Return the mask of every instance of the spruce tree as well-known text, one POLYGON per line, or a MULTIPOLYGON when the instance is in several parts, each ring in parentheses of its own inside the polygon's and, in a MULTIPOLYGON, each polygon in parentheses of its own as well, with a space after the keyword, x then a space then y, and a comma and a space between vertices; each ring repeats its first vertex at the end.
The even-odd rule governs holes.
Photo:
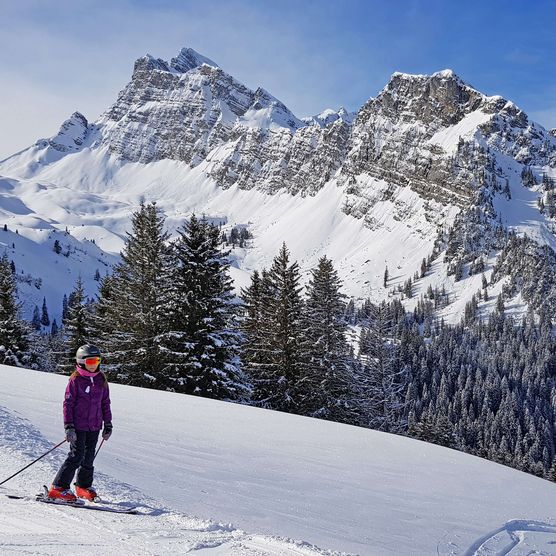
POLYGON ((399 360, 399 347, 397 342, 395 329, 396 321, 395 308, 391 305, 384 302, 379 305, 371 306, 369 323, 366 328, 365 343, 361 348, 366 357, 364 372, 360 382, 361 407, 367 407, 367 426, 379 430, 389 432, 399 432, 405 429, 405 423, 403 417, 408 378, 406 369, 399 360))
POLYGON ((344 318, 346 308, 345 297, 340 291, 341 282, 330 260, 323 256, 319 261, 317 268, 312 270, 312 277, 307 288, 307 297, 303 320, 307 351, 307 369, 297 388, 304 414, 346 421, 350 420, 349 412, 354 381, 346 338, 347 328, 344 318))
POLYGON ((121 262, 115 266, 113 275, 108 281, 104 279, 95 308, 98 317, 100 303, 101 324, 94 318, 94 335, 106 357, 104 369, 114 378, 124 383, 140 386, 163 387, 161 372, 163 364, 159 347, 159 337, 162 331, 164 293, 168 288, 169 250, 166 242, 168 235, 163 231, 164 219, 154 203, 148 204, 141 202, 140 208, 132 216, 132 231, 127 234, 126 244, 121 254, 121 262))
POLYGON ((551 481, 556 482, 556 456, 547 474, 547 479, 551 481))
POLYGON ((43 297, 42 313, 41 320, 41 324, 45 326, 50 326, 50 320, 46 303, 46 299, 44 298, 43 297))
POLYGON ((261 305, 262 299, 261 292, 262 282, 266 276, 266 271, 263 271, 263 277, 262 279, 258 271, 254 271, 251 277, 251 284, 246 288, 241 290, 242 306, 241 333, 242 331, 241 358, 243 369, 248 376, 256 376, 258 373, 258 366, 264 364, 265 358, 262 330, 263 327, 261 305))
POLYGON ((79 347, 90 342, 91 334, 91 312, 87 302, 81 277, 79 275, 74 288, 69 297, 66 317, 63 330, 64 338, 64 355, 60 362, 62 372, 70 372, 73 368, 75 364, 75 353, 79 347))
POLYGON ((28 327, 19 317, 19 306, 17 300, 17 290, 14 276, 11 271, 10 262, 5 252, 0 261, 0 363, 9 365, 20 366, 24 364, 26 359, 25 354, 29 345, 29 331, 28 327))
POLYGON ((239 357, 238 306, 234 299, 232 281, 229 272, 228 252, 220 250, 220 230, 208 222, 193 215, 178 232, 179 236, 172 246, 172 270, 170 276, 170 287, 167 293, 164 331, 160 336, 160 346, 164 361, 163 375, 166 387, 173 390, 218 399, 237 399, 245 396, 244 378, 239 368, 239 357))
POLYGON ((31 324, 33 328, 35 331, 39 331, 41 328, 41 317, 40 319, 39 309, 37 305, 35 305, 32 318, 31 324))
POLYGON ((303 385, 301 379, 306 375, 307 352, 303 332, 302 314, 303 306, 301 294, 299 266, 296 261, 290 265, 288 248, 283 244, 269 271, 264 273, 260 288, 260 320, 262 324, 258 337, 261 359, 256 366, 251 365, 249 369, 253 390, 253 400, 256 404, 270 408, 285 411, 303 413, 302 400, 303 385))
POLYGON ((62 318, 62 324, 63 324, 67 316, 68 306, 68 301, 67 296, 68 295, 64 294, 63 299, 62 318))

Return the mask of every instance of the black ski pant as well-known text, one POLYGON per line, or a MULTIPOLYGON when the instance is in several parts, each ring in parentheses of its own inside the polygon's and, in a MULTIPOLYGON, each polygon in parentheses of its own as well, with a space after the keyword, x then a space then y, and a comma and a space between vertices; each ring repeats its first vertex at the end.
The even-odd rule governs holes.
POLYGON ((59 470, 53 482, 53 486, 64 488, 70 488, 71 482, 77 469, 76 485, 84 488, 88 488, 92 486, 94 469, 93 464, 96 446, 100 431, 76 431, 77 439, 70 444, 70 451, 66 459, 59 470))

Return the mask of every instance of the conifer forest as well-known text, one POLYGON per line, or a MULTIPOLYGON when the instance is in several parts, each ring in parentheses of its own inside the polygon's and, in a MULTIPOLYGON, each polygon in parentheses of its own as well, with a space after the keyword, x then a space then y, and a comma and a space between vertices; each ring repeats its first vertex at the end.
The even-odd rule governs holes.
MULTIPOLYGON (((459 325, 447 325, 435 316, 434 308, 443 302, 446 293, 430 289, 412 312, 407 312, 397 298, 374 305, 369 299, 360 304, 342 294, 342 284, 331 260, 323 255, 303 288, 299 266, 284 243, 268 268, 253 272, 248 286, 235 296, 229 270, 229 244, 250 241, 249 232, 236 232, 229 238, 203 217, 191 216, 170 241, 163 217, 154 203, 142 205, 134 214, 121 260, 110 275, 96 277, 100 287, 94 300, 86 296, 80 278, 64 300, 62 323, 50 320, 45 301, 29 323, 20 319, 14 268, 6 254, 0 261, 0 362, 62 374, 72 370, 76 348, 85 343, 99 344, 103 353, 102 368, 110 381, 242 403, 404 435, 456 449, 556 481, 556 342, 547 312, 531 313, 517 320, 506 312, 501 295, 492 314, 480 315, 471 301, 459 325)), ((526 260, 527 240, 509 238, 523 253, 520 261, 526 260)), ((430 261, 424 260, 415 277, 425 274, 430 261)), ((412 280, 403 285, 405 294, 411 296, 412 280)), ((508 254, 500 264, 511 264, 508 254)))

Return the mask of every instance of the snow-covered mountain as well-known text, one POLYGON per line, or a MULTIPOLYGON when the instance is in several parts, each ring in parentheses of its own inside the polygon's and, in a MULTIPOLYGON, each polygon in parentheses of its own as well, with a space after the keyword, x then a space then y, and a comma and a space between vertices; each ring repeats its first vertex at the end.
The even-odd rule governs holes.
MULTIPOLYGON (((131 80, 113 105, 93 124, 77 112, 63 123, 58 134, 0 162, 0 210, 11 234, 16 229, 46 257, 41 265, 26 259, 26 246, 12 248, 12 235, 1 240, 19 270, 43 279, 45 290, 22 287, 29 310, 44 293, 53 313, 61 309, 61 296, 70 290, 77 273, 83 274, 90 295, 97 285, 90 279, 102 261, 111 262, 122 246, 130 215, 141 199, 156 200, 165 213, 171 231, 194 211, 228 227, 247 226, 255 237, 247 249, 234 249, 234 277, 238 286, 246 285, 250 271, 267 266, 284 240, 306 274, 324 253, 334 260, 349 296, 360 298, 402 297, 409 308, 431 288, 445 288, 451 300, 437 315, 456 323, 473 294, 481 289, 483 271, 488 281, 489 295, 478 304, 488 310, 503 290, 508 310, 547 309, 556 316, 556 293, 543 300, 532 282, 534 259, 541 257, 544 270, 552 268, 552 252, 556 245, 551 178, 556 178, 556 138, 507 99, 481 94, 448 69, 428 76, 394 73, 386 86, 355 114, 329 110, 311 118, 297 118, 284 104, 262 88, 252 91, 209 59, 187 48, 169 62, 148 55, 136 60, 131 80), (54 259, 68 280, 52 276, 50 258, 54 235, 67 229, 84 254, 79 261, 70 248, 67 257, 54 259), (509 244, 508 230, 528 235, 534 242, 523 245, 509 244), (518 261, 509 274, 498 262, 512 258, 518 261), (398 289, 411 278, 412 298, 398 289), (423 258, 429 259, 424 277, 420 271, 423 258), (384 269, 388 267, 390 279, 384 287, 384 269), (92 252, 84 239, 96 241, 92 252)), ((542 284, 541 291, 552 290, 552 284, 542 284)))
MULTIPOLYGON (((464 453, 402 437, 335 423, 190 396, 113 384, 111 390, 115 434, 102 448, 95 463, 96 485, 101 495, 123 505, 138 504, 144 516, 124 516, 43 505, 33 501, 9 500, 1 495, 9 491, 32 495, 52 478, 67 451, 60 448, 0 488, 0 553, 5 554, 117 554, 132 555, 189 553, 216 556, 312 556, 348 553, 364 556, 413 555, 461 556, 556 554, 556 486, 549 482, 464 453)), ((0 365, 0 481, 27 464, 63 439, 61 404, 67 377, 0 365)))

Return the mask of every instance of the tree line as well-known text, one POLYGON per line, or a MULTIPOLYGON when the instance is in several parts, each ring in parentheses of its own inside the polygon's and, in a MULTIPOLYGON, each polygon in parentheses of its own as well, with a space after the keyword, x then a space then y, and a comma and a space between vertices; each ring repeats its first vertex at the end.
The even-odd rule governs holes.
POLYGON ((80 278, 67 300, 59 333, 42 338, 18 318, 14 279, 6 254, 0 261, 0 362, 70 372, 76 347, 90 341, 102 346, 104 370, 112 381, 239 402, 411 436, 471 453, 556 481, 555 435, 556 427, 556 348, 552 324, 546 315, 517 322, 500 308, 486 321, 468 315, 458 326, 447 326, 421 304, 409 313, 398 300, 376 304, 367 299, 359 308, 342 293, 342 284, 331 260, 322 256, 303 289, 299 267, 284 243, 269 268, 254 272, 238 299, 233 293, 228 257, 219 230, 204 219, 191 216, 172 241, 164 231, 164 220, 154 204, 142 204, 132 218, 132 229, 113 273, 101 278, 96 300, 87 299, 80 278))

